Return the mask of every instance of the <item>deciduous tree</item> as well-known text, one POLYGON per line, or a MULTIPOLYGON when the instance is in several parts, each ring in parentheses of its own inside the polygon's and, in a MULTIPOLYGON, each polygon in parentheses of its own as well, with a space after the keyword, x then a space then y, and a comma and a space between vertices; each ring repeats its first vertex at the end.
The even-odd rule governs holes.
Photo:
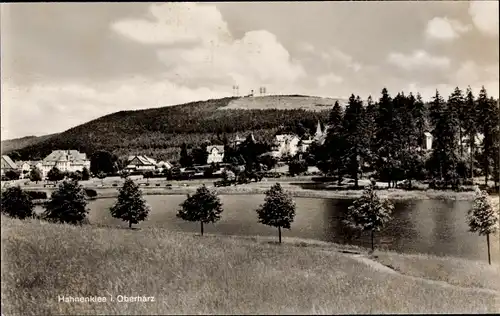
POLYGON ((476 232, 482 236, 486 236, 487 241, 488 255, 488 261, 491 265, 490 243, 490 235, 494 233, 498 230, 499 220, 499 214, 497 209, 494 209, 489 201, 488 193, 477 188, 476 189, 475 196, 472 208, 468 211, 467 218, 467 222, 469 226, 471 232, 476 232))
POLYGON ((76 181, 70 180, 66 180, 59 185, 57 190, 53 192, 49 201, 46 206, 46 209, 43 217, 50 221, 57 222, 75 224, 80 224, 84 222, 88 213, 86 196, 84 188, 76 181))
POLYGON ((281 187, 280 183, 276 183, 266 192, 265 203, 257 209, 258 218, 260 223, 278 228, 279 236, 279 243, 281 243, 281 228, 289 229, 291 228, 291 224, 294 220, 296 207, 294 202, 290 196, 281 187))
POLYGON ((391 215, 394 207, 390 201, 386 199, 380 199, 374 190, 371 184, 365 191, 362 196, 354 201, 352 205, 348 207, 347 213, 343 223, 351 229, 363 231, 370 231, 371 235, 371 246, 373 252, 374 250, 374 233, 381 230, 387 222, 391 220, 391 215))
POLYGON ((33 216, 33 212, 34 206, 31 197, 18 186, 12 186, 14 187, 9 187, 2 192, 1 197, 1 212, 11 217, 22 219, 28 218, 33 216))
POLYGON ((181 204, 181 209, 177 212, 177 217, 187 221, 200 222, 201 236, 204 232, 204 224, 209 223, 214 223, 220 220, 223 211, 221 202, 216 193, 211 191, 204 185, 200 186, 194 195, 187 195, 187 199, 181 204))

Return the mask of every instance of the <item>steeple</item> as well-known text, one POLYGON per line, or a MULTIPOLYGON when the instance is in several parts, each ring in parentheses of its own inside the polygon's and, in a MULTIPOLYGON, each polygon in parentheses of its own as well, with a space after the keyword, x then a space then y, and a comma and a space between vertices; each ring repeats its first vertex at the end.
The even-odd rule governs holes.
POLYGON ((323 133, 321 128, 321 124, 319 120, 318 119, 317 127, 315 135, 315 138, 317 138, 321 137, 323 133))

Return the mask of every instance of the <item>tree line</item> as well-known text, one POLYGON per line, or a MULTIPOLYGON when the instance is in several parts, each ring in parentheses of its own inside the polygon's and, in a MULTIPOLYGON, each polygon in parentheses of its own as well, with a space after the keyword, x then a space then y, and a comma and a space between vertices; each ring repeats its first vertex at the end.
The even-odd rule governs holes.
POLYGON ((457 87, 446 101, 437 90, 428 106, 423 101, 420 95, 399 93, 392 98, 385 87, 376 103, 370 95, 364 107, 361 97, 352 95, 344 110, 337 102, 329 113, 328 123, 330 127, 324 145, 311 145, 310 152, 315 158, 318 168, 328 174, 338 177, 339 181, 345 174, 354 179, 356 186, 362 173, 372 172, 375 178, 388 183, 390 187, 407 178, 411 187, 411 180, 434 180, 440 187, 454 186, 468 182, 475 176, 484 176, 486 185, 491 178, 498 185, 500 175, 499 168, 499 117, 500 113, 497 101, 489 97, 484 86, 480 91, 478 97, 474 96, 470 87, 464 92, 457 87), (432 151, 424 150, 426 135, 429 131, 433 138, 432 151), (480 145, 476 144, 478 134, 483 136, 480 145))
MULTIPOLYGON (((53 222, 66 223, 74 225, 88 223, 87 217, 88 213, 86 193, 84 188, 75 180, 63 181, 46 204, 44 212, 40 215, 35 214, 31 195, 19 187, 10 187, 2 191, 1 199, 2 205, 2 213, 8 216, 21 219, 37 218, 53 222)), ((363 193, 361 197, 353 201, 342 220, 343 225, 352 230, 360 232, 366 231, 370 233, 371 239, 371 250, 374 251, 375 233, 383 229, 392 218, 394 206, 389 200, 379 198, 372 184, 363 193)), ((290 229, 295 217, 296 209, 295 203, 289 194, 283 190, 280 183, 276 183, 266 193, 264 203, 256 209, 258 222, 278 229, 279 244, 282 242, 282 229, 290 229)), ((177 213, 177 217, 187 221, 199 222, 201 235, 204 235, 204 224, 215 223, 219 221, 223 212, 223 205, 215 192, 203 185, 192 195, 188 194, 177 213)), ((109 209, 111 216, 127 222, 129 227, 147 219, 151 209, 144 199, 138 185, 127 177, 115 202, 109 209)), ((470 231, 486 236, 488 249, 488 261, 491 265, 490 242, 490 235, 497 232, 499 223, 499 212, 492 207, 487 193, 476 188, 476 192, 472 208, 468 212, 466 218, 470 231)))

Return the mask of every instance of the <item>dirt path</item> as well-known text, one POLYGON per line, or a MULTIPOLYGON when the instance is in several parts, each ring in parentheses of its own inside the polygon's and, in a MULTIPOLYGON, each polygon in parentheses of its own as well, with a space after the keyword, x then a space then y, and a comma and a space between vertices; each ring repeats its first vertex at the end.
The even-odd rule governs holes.
POLYGON ((500 291, 485 288, 469 287, 464 287, 456 285, 451 284, 444 281, 441 281, 412 276, 404 274, 367 257, 366 255, 360 254, 348 255, 357 261, 369 266, 373 269, 377 271, 395 275, 398 275, 418 282, 422 282, 427 284, 440 286, 444 287, 457 289, 465 291, 472 291, 479 292, 496 295, 500 298, 500 291))

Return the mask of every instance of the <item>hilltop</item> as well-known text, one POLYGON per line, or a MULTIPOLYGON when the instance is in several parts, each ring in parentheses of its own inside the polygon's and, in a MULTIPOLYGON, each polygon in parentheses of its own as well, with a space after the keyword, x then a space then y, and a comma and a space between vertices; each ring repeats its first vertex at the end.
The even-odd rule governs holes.
POLYGON ((23 160, 43 158, 55 149, 77 149, 90 155, 94 151, 102 149, 110 151, 119 156, 126 156, 136 154, 144 154, 157 159, 177 159, 182 142, 196 146, 206 140, 221 143, 224 136, 230 139, 236 135, 245 136, 252 132, 258 141, 270 141, 279 128, 285 126, 295 126, 299 123, 313 132, 318 120, 325 121, 329 110, 337 100, 310 96, 294 96, 238 97, 230 97, 141 110, 116 112, 77 126, 61 133, 32 138, 2 141, 2 149, 7 153, 17 151, 23 160))

